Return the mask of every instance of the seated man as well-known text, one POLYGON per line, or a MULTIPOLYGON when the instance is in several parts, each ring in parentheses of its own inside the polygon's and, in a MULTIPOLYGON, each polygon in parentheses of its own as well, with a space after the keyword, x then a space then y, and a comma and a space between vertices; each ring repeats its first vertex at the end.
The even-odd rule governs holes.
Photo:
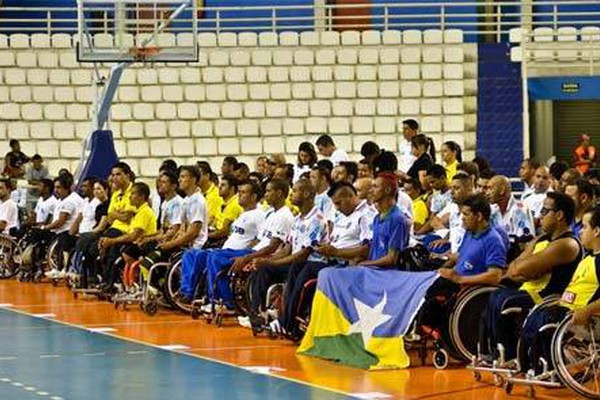
POLYGON ((506 276, 510 280, 521 283, 520 289, 510 287, 499 289, 491 295, 485 313, 480 338, 483 353, 496 355, 497 346, 500 342, 506 350, 506 360, 515 358, 520 321, 515 320, 514 315, 503 315, 501 311, 513 307, 519 307, 528 310, 547 296, 563 292, 583 254, 581 245, 570 229, 575 210, 574 201, 562 193, 549 192, 541 212, 541 227, 545 233, 528 246, 520 256, 510 264, 506 276))
MULTIPOLYGON (((327 258, 322 262, 315 262, 297 263, 293 265, 288 274, 287 278, 283 313, 278 318, 281 331, 286 332, 293 338, 298 338, 301 334, 296 316, 301 294, 304 286, 309 280, 316 279, 319 271, 327 266, 355 264, 365 259, 369 251, 369 244, 372 238, 372 226, 376 211, 370 207, 367 201, 359 199, 355 188, 347 182, 335 184, 328 192, 337 210, 334 216, 330 242, 322 242, 315 246, 313 250, 327 258)), ((277 330, 277 325, 273 324, 272 328, 277 330)), ((310 303, 310 298, 306 303, 310 303)))
POLYGON ((521 334, 522 347, 525 351, 520 354, 520 364, 522 373, 532 369, 539 373, 542 369, 539 360, 543 358, 548 362, 552 362, 551 351, 551 341, 554 330, 550 329, 540 332, 541 327, 548 324, 560 322, 568 312, 573 312, 573 324, 586 326, 593 315, 600 315, 600 208, 595 207, 584 214, 581 236, 582 245, 590 252, 578 265, 560 300, 557 305, 541 308, 529 315, 521 334))
POLYGON ((228 237, 232 223, 240 216, 243 211, 243 207, 239 204, 238 187, 238 181, 233 175, 226 175, 221 178, 221 181, 219 187, 219 194, 223 201, 222 207, 217 219, 217 229, 209 233, 208 239, 221 244, 228 237))
MULTIPOLYGON (((315 206, 314 201, 316 190, 308 179, 300 179, 294 184, 291 201, 293 205, 297 206, 300 212, 295 218, 284 244, 273 256, 256 258, 245 268, 250 271, 254 271, 250 276, 251 322, 254 327, 262 326, 267 319, 265 307, 267 292, 271 285, 284 282, 288 276, 289 271, 297 264, 303 265, 307 262, 312 263, 324 263, 325 258, 313 250, 316 245, 325 241, 328 235, 327 222, 322 212, 315 206), (263 318, 254 318, 261 315, 263 318)), ((273 327, 274 331, 279 331, 279 326, 275 319, 273 327)))
POLYGON ((0 179, 0 232, 5 235, 9 235, 12 228, 17 228, 19 223, 18 220, 18 205, 11 199, 10 195, 12 186, 9 179, 0 179))

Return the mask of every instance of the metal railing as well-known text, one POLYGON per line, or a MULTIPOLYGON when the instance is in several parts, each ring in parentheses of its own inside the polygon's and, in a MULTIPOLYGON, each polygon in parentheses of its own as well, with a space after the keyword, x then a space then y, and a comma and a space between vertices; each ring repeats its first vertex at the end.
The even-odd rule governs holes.
MULTIPOLYGON (((545 26, 555 29, 562 26, 579 26, 591 25, 600 26, 600 4, 597 0, 523 1, 482 2, 472 1, 448 3, 444 2, 434 3, 404 2, 373 4, 339 4, 280 6, 203 7, 199 9, 198 30, 202 32, 252 31, 259 32, 269 31, 340 30, 354 29, 358 30, 461 29, 468 41, 506 41, 506 36, 512 28, 524 26, 530 29, 545 26)), ((77 15, 75 7, 56 7, 46 8, 24 7, 0 7, 0 31, 4 33, 22 32, 27 33, 75 33, 77 29, 77 15)), ((96 31, 110 33, 114 26, 114 13, 102 6, 97 6, 97 13, 87 19, 96 31)), ((189 13, 185 16, 169 29, 174 33, 188 31, 193 19, 189 13)))

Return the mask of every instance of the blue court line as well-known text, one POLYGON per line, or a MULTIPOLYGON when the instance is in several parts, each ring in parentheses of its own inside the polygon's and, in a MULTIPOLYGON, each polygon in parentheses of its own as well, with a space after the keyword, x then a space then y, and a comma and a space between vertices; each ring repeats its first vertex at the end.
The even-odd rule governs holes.
POLYGON ((7 400, 51 399, 56 400, 121 400, 151 400, 208 399, 281 400, 288 399, 333 400, 354 398, 347 395, 303 384, 284 378, 252 373, 238 367, 194 356, 165 350, 97 333, 45 319, 37 318, 18 312, 0 308, 0 326, 7 329, 0 330, 0 399, 7 400))

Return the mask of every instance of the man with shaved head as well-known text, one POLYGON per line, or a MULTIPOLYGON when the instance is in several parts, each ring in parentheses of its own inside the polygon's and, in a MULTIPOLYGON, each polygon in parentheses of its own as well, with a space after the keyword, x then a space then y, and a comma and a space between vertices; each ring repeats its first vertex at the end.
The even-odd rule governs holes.
POLYGON ((360 178, 355 181, 353 185, 356 190, 359 200, 366 200, 370 204, 372 203, 370 193, 373 179, 365 177, 364 178, 360 178))
POLYGON ((548 167, 544 166, 541 166, 536 169, 533 180, 532 192, 523 197, 523 201, 532 212, 537 226, 539 226, 540 214, 546 195, 551 189, 550 187, 552 180, 548 167))
POLYGON ((483 188, 484 193, 492 206, 492 210, 497 210, 501 216, 504 229, 511 239, 515 239, 531 237, 535 234, 534 222, 532 213, 524 203, 514 198, 511 188, 511 184, 508 178, 502 175, 496 175, 490 179, 483 188))

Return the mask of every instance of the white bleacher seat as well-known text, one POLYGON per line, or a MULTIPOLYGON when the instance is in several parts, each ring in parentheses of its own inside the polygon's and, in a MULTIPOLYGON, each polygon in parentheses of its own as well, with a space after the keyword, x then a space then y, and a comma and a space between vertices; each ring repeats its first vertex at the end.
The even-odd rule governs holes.
POLYGON ((443 43, 444 35, 442 31, 438 29, 428 29, 423 32, 423 43, 428 44, 439 44, 443 43))
POLYGON ((359 98, 377 98, 378 96, 378 83, 376 82, 359 82, 357 85, 357 94, 359 98))
POLYGON ((46 70, 40 69, 28 69, 26 73, 27 77, 26 79, 28 84, 33 85, 46 85, 48 82, 48 73, 46 70))
POLYGON ((8 37, 6 34, 0 34, 0 49, 5 49, 9 48, 9 44, 8 37))
POLYGON ((444 49, 444 61, 447 63, 463 63, 464 61, 464 51, 462 47, 458 46, 445 46, 444 49))
POLYGON ((443 114, 464 114, 465 110, 463 98, 444 98, 442 102, 443 114))
MULTIPOLYGON (((184 32, 185 33, 178 33, 175 38, 177 45, 177 46, 184 47, 193 47, 194 45, 194 41, 193 34, 184 32)), ((130 40, 127 37, 131 35, 128 35, 124 36, 124 41, 130 40)))
POLYGON ((263 67, 250 67, 246 69, 246 78, 247 82, 253 82, 251 83, 260 82, 266 82, 267 80, 267 69, 263 67))
POLYGON ((420 78, 421 69, 419 65, 413 64, 404 64, 400 66, 400 79, 403 80, 419 80, 420 78))
POLYGON ((9 102, 10 98, 10 91, 8 86, 0 86, 0 103, 4 103, 9 102))
POLYGON ((150 155, 154 157, 168 157, 172 155, 171 146, 172 141, 168 139, 159 139, 150 141, 150 155))
POLYGON ((197 104, 193 103, 178 103, 177 106, 177 115, 179 119, 184 120, 194 120, 198 119, 199 112, 197 104))
POLYGON ((432 81, 430 82, 424 82, 423 85, 423 96, 426 97, 442 97, 443 95, 443 85, 441 81, 432 81))
POLYGON ((166 122, 162 121, 150 121, 144 123, 144 132, 147 137, 154 138, 167 137, 167 127, 166 122))
POLYGON ((432 47, 428 46, 423 49, 422 54, 423 62, 428 63, 441 63, 443 59, 443 53, 442 48, 438 47, 432 47))
POLYGON ((379 80, 387 81, 388 80, 397 80, 399 75, 399 70, 398 65, 379 65, 377 69, 377 75, 379 80))
POLYGON ((417 99, 401 99, 399 102, 399 111, 400 115, 419 115, 420 111, 420 101, 417 99))
POLYGON ((245 68, 230 67, 229 68, 225 68, 225 75, 224 73, 225 82, 230 83, 243 83, 246 81, 245 78, 245 68))
MULTIPOLYGON (((30 86, 15 86, 10 88, 10 100, 17 103, 27 103, 31 101, 32 97, 32 92, 30 86)), ((5 89, 9 89, 6 86, 5 89)))
POLYGON ((419 30, 413 29, 409 29, 402 32, 403 36, 402 41, 405 44, 421 44, 422 42, 422 32, 419 30))
POLYGON ((260 102, 248 102, 244 104, 243 109, 243 115, 248 118, 263 118, 265 115, 265 107, 264 103, 260 102))
POLYGON ((406 82, 402 82, 401 85, 401 97, 404 98, 408 98, 421 97, 421 86, 420 82, 413 82, 410 81, 406 82))
POLYGON ((71 48, 73 45, 72 39, 71 35, 63 33, 56 33, 51 36, 52 48, 58 49, 63 48, 71 48))
POLYGON ((216 47, 217 45, 217 37, 215 33, 209 32, 203 32, 198 34, 198 43, 201 49, 204 48, 216 47))
POLYGON ((243 32, 238 34, 238 42, 239 46, 244 47, 254 47, 258 45, 258 37, 256 33, 252 32, 243 32))
POLYGON ((438 115, 442 113, 442 103, 440 99, 423 99, 421 102, 421 114, 424 115, 438 115))
MULTIPOLYGON (((289 118, 283 120, 283 133, 287 135, 303 135, 305 132, 304 120, 295 118, 289 118)), ((266 149, 270 149, 270 147, 265 147, 266 149)))
POLYGON ((202 82, 207 83, 219 83, 223 82, 223 73, 224 69, 222 68, 203 68, 202 71, 202 82))
POLYGON ((259 120, 237 120, 237 134, 241 136, 259 136, 259 120))
POLYGON ((388 45, 398 45, 402 43, 402 35, 401 31, 395 30, 384 30, 381 34, 382 42, 383 44, 388 45))
POLYGON ((72 70, 70 75, 71 75, 70 79, 72 84, 80 86, 81 85, 85 85, 89 86, 90 85, 92 80, 91 73, 89 70, 85 70, 81 69, 83 70, 72 70))
POLYGON ((363 99, 356 100, 354 105, 355 111, 355 115, 364 116, 372 116, 376 114, 376 104, 375 100, 363 99))
POLYGON ((463 96, 465 92, 464 83, 462 80, 446 80, 448 81, 444 81, 444 95, 449 96, 463 96))
POLYGON ((37 53, 33 51, 27 51, 25 52, 18 52, 16 56, 16 63, 19 68, 35 68, 37 65, 37 53))
POLYGON ((0 67, 10 67, 15 65, 15 55, 13 52, 7 51, 0 51, 0 67))
POLYGON ((236 47, 237 45, 237 34, 233 32, 222 32, 217 35, 217 40, 219 47, 236 47))
POLYGON ((444 132, 464 132, 465 128, 465 123, 464 118, 461 114, 456 116, 443 116, 443 128, 444 132))
POLYGON ((377 45, 381 44, 381 35, 380 31, 374 30, 366 30, 361 33, 361 39, 362 45, 377 45))
POLYGON ((422 132, 427 133, 440 133, 442 128, 441 118, 437 116, 426 116, 428 117, 423 117, 421 120, 421 128, 422 132))
POLYGON ((379 93, 380 97, 385 98, 398 98, 400 95, 400 83, 398 82, 387 82, 379 84, 379 93))
POLYGON ((81 150, 81 145, 79 142, 75 141, 65 141, 60 143, 60 155, 63 157, 74 158, 74 156, 79 155, 81 150))
MULTIPOLYGON (((600 45, 600 27, 596 26, 586 26, 581 28, 581 40, 585 46, 596 46, 600 45)), ((596 59, 600 58, 600 50, 582 50, 581 56, 584 61, 589 61, 590 58, 594 58, 596 59)))
POLYGON ((359 50, 359 63, 362 64, 377 64, 378 62, 378 50, 374 48, 364 48, 359 50))
POLYGON ((315 84, 315 98, 320 99, 329 99, 334 97, 335 95, 335 84, 332 82, 319 82, 315 84))
POLYGON ((281 135, 282 131, 282 121, 279 119, 264 119, 260 121, 260 131, 262 135, 271 136, 277 136, 281 135))
POLYGON ((11 85, 22 85, 26 84, 26 69, 21 69, 12 68, 4 70, 4 80, 6 84, 11 85))
MULTIPOLYGON (((147 102, 160 102, 163 100, 162 93, 162 87, 155 85, 148 86, 142 86, 141 89, 141 93, 140 93, 142 101, 147 102)), ((124 92, 131 92, 133 98, 135 96, 134 91, 139 88, 135 87, 122 87, 122 89, 125 89, 124 92)), ((118 91, 121 92, 121 87, 118 91)))
POLYGON ((353 82, 336 82, 336 97, 339 98, 355 98, 356 96, 356 84, 353 82))
POLYGON ((263 139, 263 148, 266 149, 273 149, 272 151, 275 153, 283 153, 285 150, 285 145, 284 138, 281 138, 277 137, 275 138, 267 138, 263 139))
POLYGON ((379 52, 379 62, 382 64, 393 64, 395 65, 400 63, 400 51, 396 48, 382 48, 379 52))
POLYGON ((31 46, 34 48, 50 48, 51 43, 49 35, 44 33, 35 33, 31 35, 31 46))
POLYGON ((37 141, 37 152, 42 155, 46 158, 54 158, 59 157, 59 142, 46 140, 47 141, 37 141))
POLYGON ((179 70, 179 78, 182 84, 195 84, 201 82, 201 73, 199 68, 186 67, 179 70))
POLYGON ((10 48, 15 49, 28 49, 30 46, 29 36, 26 34, 11 34, 9 38, 10 48))
POLYGON ((156 158, 150 158, 148 159, 141 159, 139 165, 139 169, 142 176, 151 177, 156 175, 159 169, 161 164, 161 160, 156 158))
POLYGON ((319 44, 319 32, 313 31, 305 31, 300 33, 300 44, 303 46, 318 46, 319 44))
POLYGON ((509 42, 512 43, 521 43, 522 41, 523 32, 523 28, 511 28, 509 31, 509 42))
POLYGON ((55 122, 52 127, 53 135, 53 139, 73 139, 75 135, 74 132, 74 124, 70 122, 55 122))
POLYGON ((356 50, 357 49, 349 48, 341 48, 337 53, 337 58, 338 64, 348 64, 353 65, 358 63, 358 54, 356 50))
POLYGON ((420 63, 421 61, 421 52, 420 48, 416 47, 405 47, 401 49, 400 54, 401 61, 403 64, 412 63, 420 63))
POLYGON ((249 98, 252 100, 265 100, 269 99, 270 95, 270 86, 266 84, 251 84, 253 85, 249 85, 249 98))
POLYGON ((316 64, 321 65, 332 65, 336 64, 336 53, 334 50, 328 49, 320 49, 316 51, 316 64))
POLYGON ((38 103, 49 103, 54 101, 54 97, 53 88, 50 86, 43 86, 39 87, 35 87, 32 93, 33 97, 33 101, 34 101, 38 103))
POLYGON ((554 31, 552 28, 544 27, 540 27, 533 30, 533 41, 536 43, 535 46, 536 49, 533 52, 533 56, 536 60, 541 61, 548 61, 553 59, 554 55, 554 50, 547 50, 539 47, 549 46, 553 46, 551 42, 553 42, 554 38, 554 31))
POLYGON ((348 118, 330 118, 328 121, 328 129, 330 134, 350 134, 350 122, 348 118))
POLYGON ((229 65, 229 53, 225 51, 218 51, 214 50, 216 51, 211 51, 209 54, 208 60, 210 65, 213 66, 221 67, 229 65))
POLYGON ((278 37, 277 33, 273 32, 261 32, 258 36, 258 41, 260 46, 274 47, 278 45, 278 37))
POLYGON ((187 121, 183 121, 176 120, 168 122, 168 133, 169 137, 191 137, 191 128, 190 130, 191 124, 187 121))
POLYGON ((172 102, 179 102, 183 101, 183 87, 180 85, 171 85, 169 86, 162 86, 162 90, 163 94, 162 96, 165 101, 172 102))
POLYGON ((106 33, 99 33, 93 36, 93 42, 95 47, 100 48, 113 48, 114 46, 114 39, 113 35, 106 33))
POLYGON ((283 66, 289 66, 293 65, 294 61, 294 54, 292 51, 288 50, 281 50, 277 49, 273 51, 273 63, 274 65, 283 66))
POLYGON ((326 46, 338 46, 340 43, 340 36, 339 32, 335 31, 322 31, 324 32, 320 32, 320 44, 326 46))
POLYGON ((442 78, 442 65, 440 64, 423 64, 421 69, 422 73, 422 79, 427 80, 438 80, 442 78))
POLYGON ((312 70, 312 79, 313 81, 322 82, 328 82, 332 80, 333 78, 333 72, 331 67, 327 66, 315 66, 312 70))
POLYGON ((49 71, 49 83, 52 85, 69 85, 70 83, 70 75, 65 71, 58 69, 54 69, 49 71))
POLYGON ((196 154, 201 155, 213 155, 217 154, 217 141, 214 139, 207 139, 201 138, 203 139, 196 139, 195 142, 196 154))
POLYGON ((291 88, 290 84, 286 83, 279 83, 271 85, 270 90, 270 95, 272 99, 279 100, 287 100, 291 99, 291 88))
POLYGON ((443 75, 444 79, 463 79, 464 75, 464 71, 463 66, 462 64, 444 64, 443 69, 443 75))
MULTIPOLYGON (((7 127, 7 131, 9 132, 11 139, 29 139, 29 124, 22 122, 10 122, 7 127)), ((34 143, 30 142, 26 142, 21 144, 22 150, 23 152, 28 151, 24 148, 24 144, 29 147, 34 147, 34 143)))
MULTIPOLYGON (((328 131, 328 118, 323 118, 314 117, 306 119, 305 124, 305 132, 308 134, 321 134, 328 131)), ((297 150, 297 146, 296 147, 297 150)))
MULTIPOLYGON (((137 120, 150 120, 154 119, 154 105, 142 103, 137 103, 139 104, 134 104, 132 109, 133 113, 133 118, 137 120)), ((167 103, 161 103, 157 105, 157 117, 160 119, 170 119, 175 118, 176 113, 174 104, 172 106, 172 111, 166 112, 166 110, 163 114, 163 118, 159 117, 159 110, 161 106, 165 107, 167 103)))
POLYGON ((365 65, 358 65, 356 68, 356 76, 359 81, 375 81, 377 78, 377 70, 375 66, 365 65))
POLYGON ((292 98, 295 99, 309 99, 313 98, 313 91, 312 84, 310 83, 295 83, 293 84, 292 85, 292 98))
POLYGON ((122 137, 127 138, 143 138, 144 134, 143 123, 136 121, 129 121, 121 124, 121 129, 122 137))
POLYGON ((443 39, 444 43, 449 44, 459 43, 463 43, 464 39, 463 31, 460 29, 448 29, 443 31, 443 39))
POLYGON ((236 136, 236 121, 232 120, 216 120, 214 126, 215 136, 220 137, 232 137, 236 136))
POLYGON ((230 57, 231 65, 236 66, 247 66, 251 65, 251 56, 250 52, 246 51, 235 51, 231 52, 230 57))
MULTIPOLYGON (((122 74, 121 79, 119 83, 120 86, 133 85, 131 86, 136 85, 136 71, 133 69, 125 69, 122 74)), ((92 71, 88 69, 84 69, 80 70, 74 70, 77 72, 87 72, 88 76, 88 81, 91 81, 92 77, 92 71)))
POLYGON ((331 104, 329 101, 319 100, 312 100, 309 104, 309 111, 311 116, 320 116, 327 117, 331 115, 331 104))
POLYGON ((127 155, 131 157, 149 157, 149 145, 148 147, 149 142, 145 140, 131 140, 127 142, 127 155))
MULTIPOLYGON (((396 123, 395 118, 391 117, 379 117, 374 119, 374 132, 380 134, 385 134, 387 133, 391 134, 396 133, 396 123)), ((382 147, 386 149, 386 150, 391 151, 395 151, 395 145, 391 146, 388 142, 388 144, 382 147)), ((382 142, 378 139, 377 143, 381 146, 382 142)))
POLYGON ((262 66, 268 66, 272 64, 272 53, 271 51, 263 50, 256 50, 252 52, 251 60, 253 65, 262 66))
POLYGON ((237 84, 233 85, 227 85, 227 99, 237 101, 243 101, 248 100, 248 86, 244 84, 237 84))
POLYGON ((287 111, 286 102, 272 101, 267 103, 266 104, 266 116, 271 118, 276 117, 283 117, 287 116, 287 111))
MULTIPOLYGON (((371 134, 374 130, 373 119, 368 117, 353 117, 351 123, 351 130, 353 134, 371 134)), ((361 147, 364 142, 365 141, 361 141, 361 147)))
POLYGON ((184 97, 185 101, 200 102, 206 100, 206 95, 205 86, 199 85, 186 85, 184 89, 184 97))
MULTIPOLYGON (((30 137, 33 139, 52 139, 52 123, 41 121, 39 122, 34 122, 30 124, 30 137)), ((49 143, 53 143, 57 145, 57 141, 51 141, 47 142, 38 142, 38 149, 40 149, 40 143, 48 144, 49 143)), ((48 156, 46 152, 39 153, 45 155, 43 156, 48 156)))
POLYGON ((135 42, 137 46, 142 46, 147 43, 152 45, 153 41, 150 41, 153 36, 154 35, 149 32, 142 32, 144 33, 139 33, 135 35, 135 42))
POLYGON ((243 114, 243 107, 241 103, 235 102, 226 102, 221 105, 221 118, 230 118, 234 119, 237 118, 241 118, 243 114))
POLYGON ((378 99, 377 102, 377 115, 386 116, 394 116, 398 115, 398 104, 396 100, 392 99, 378 99))
POLYGON ((227 98, 227 86, 225 85, 207 85, 206 88, 206 99, 210 101, 225 101, 227 98))
MULTIPOLYGON (((173 120, 177 118, 177 109, 176 104, 168 103, 161 103, 156 105, 156 118, 162 120, 173 120)), ((144 113, 148 110, 140 109, 137 113, 144 113)), ((135 107, 141 105, 137 103, 134 107, 134 116, 135 114, 135 107)), ((152 119, 147 117, 143 119, 152 119)))
POLYGON ((312 65, 315 63, 314 60, 314 54, 312 50, 298 50, 294 52, 294 64, 297 65, 312 65))
POLYGON ((335 116, 351 116, 353 113, 353 102, 350 100, 334 100, 332 103, 332 115, 335 116))
POLYGON ((344 46, 356 46, 360 45, 360 32, 351 30, 347 30, 349 31, 343 31, 341 34, 341 44, 344 46))
MULTIPOLYGON (((48 104, 44 106, 44 119, 55 121, 64 120, 66 116, 66 110, 64 105, 60 104, 48 104)), ((23 117, 28 118, 25 107, 24 106, 23 110, 23 117)))
POLYGON ((84 121, 89 119, 88 112, 88 106, 83 104, 69 104, 66 108, 66 115, 68 120, 75 121, 84 121))
POLYGON ((334 67, 334 69, 333 74, 336 81, 353 81, 355 77, 355 71, 353 66, 349 66, 341 65, 343 66, 338 66, 334 67))
POLYGON ((148 85, 157 84, 158 82, 158 70, 156 69, 139 69, 136 71, 137 75, 137 80, 138 84, 143 85, 148 85))
POLYGON ((286 31, 279 34, 279 44, 282 46, 298 46, 300 42, 299 41, 299 36, 297 32, 293 31, 286 31))
POLYGON ((241 147, 242 154, 261 155, 263 152, 261 140, 257 138, 242 138, 240 143, 241 147))
POLYGON ((578 55, 578 51, 573 49, 574 44, 577 40, 577 29, 574 27, 559 27, 557 33, 557 41, 560 43, 559 48, 557 51, 557 56, 558 60, 563 61, 573 61, 577 59, 578 55))
POLYGON ((210 137, 213 135, 212 122, 210 121, 198 120, 192 122, 191 127, 191 135, 194 137, 210 137))
POLYGON ((521 62, 522 60, 522 52, 523 54, 522 47, 520 46, 515 46, 510 49, 510 60, 513 62, 521 62))

